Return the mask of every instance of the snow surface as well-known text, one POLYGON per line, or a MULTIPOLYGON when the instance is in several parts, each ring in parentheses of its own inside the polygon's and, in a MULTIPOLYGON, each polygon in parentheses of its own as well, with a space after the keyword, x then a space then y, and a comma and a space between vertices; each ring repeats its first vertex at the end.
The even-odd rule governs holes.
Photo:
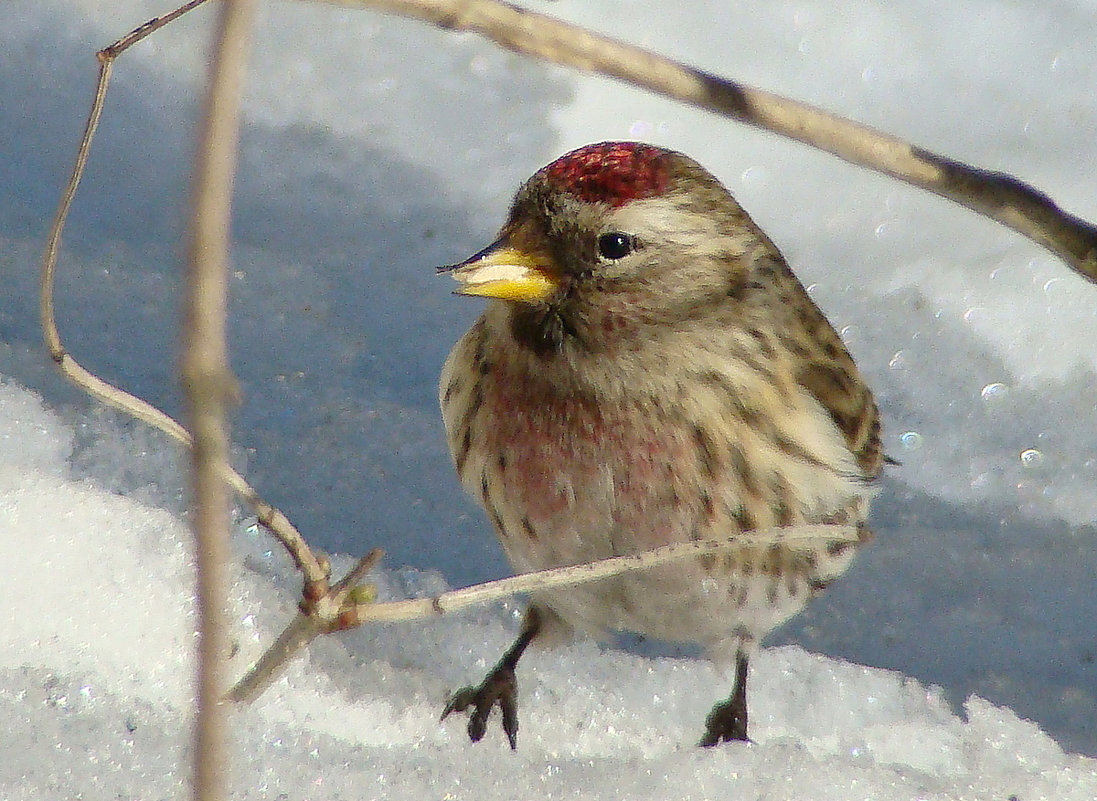
MULTIPOLYGON (((585 142, 633 136, 687 151, 719 175, 776 241, 849 343, 883 404, 888 449, 903 465, 890 469, 873 517, 878 540, 819 602, 779 632, 752 666, 752 745, 694 749, 707 708, 731 685, 711 664, 644 644, 624 651, 583 641, 523 660, 520 748, 512 755, 497 729, 473 748, 459 720, 436 721, 446 693, 481 676, 515 633, 518 602, 442 621, 371 628, 319 642, 268 694, 234 716, 234 794, 250 798, 1092 798, 1097 796, 1097 550, 1093 547, 1097 512, 1097 291, 1031 243, 952 205, 781 140, 600 80, 531 64, 479 41, 368 13, 282 2, 265 4, 248 101, 235 229, 233 361, 246 395, 234 425, 238 461, 258 487, 324 549, 349 555, 384 546, 387 568, 375 576, 384 597, 403 597, 505 575, 508 570, 481 514, 462 495, 445 454, 434 394, 438 370, 448 348, 479 309, 432 273, 487 243, 519 181, 557 154, 585 142)), ((0 6, 0 534, 7 560, 0 574, 0 798, 165 798, 185 795, 192 609, 181 456, 158 435, 90 405, 53 373, 37 334, 36 261, 90 101, 97 49, 168 5, 132 0, 10 0, 0 6)), ((1075 214, 1097 220, 1093 175, 1097 160, 1097 5, 1090 0, 718 1, 643 5, 615 0, 563 0, 534 6, 748 82, 830 108, 956 158, 1030 180, 1075 214)), ((138 45, 119 62, 100 137, 67 237, 58 290, 61 334, 84 364, 176 413, 181 405, 173 370, 179 242, 191 132, 212 7, 138 45)), ((279 552, 241 517, 234 539, 234 670, 241 672, 291 615, 299 582, 279 552)))

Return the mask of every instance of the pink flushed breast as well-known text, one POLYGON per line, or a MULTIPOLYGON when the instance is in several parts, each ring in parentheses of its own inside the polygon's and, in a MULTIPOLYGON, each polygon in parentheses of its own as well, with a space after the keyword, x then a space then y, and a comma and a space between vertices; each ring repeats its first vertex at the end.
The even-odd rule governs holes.
POLYGON ((516 381, 495 382, 485 381, 485 419, 492 419, 489 452, 501 454, 495 470, 502 503, 521 512, 523 530, 529 538, 556 540, 556 546, 541 553, 556 552, 546 561, 562 563, 615 553, 615 533, 630 530, 628 551, 636 551, 686 539, 694 527, 698 510, 691 508, 681 499, 695 496, 683 487, 696 469, 691 460, 688 436, 681 426, 670 425, 657 408, 634 410, 601 405, 589 399, 565 398, 538 389, 535 383, 516 381))

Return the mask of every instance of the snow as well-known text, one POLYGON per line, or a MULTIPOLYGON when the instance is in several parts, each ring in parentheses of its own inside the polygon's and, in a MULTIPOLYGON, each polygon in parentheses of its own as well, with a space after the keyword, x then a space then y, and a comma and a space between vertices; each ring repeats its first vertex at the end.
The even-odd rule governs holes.
MULTIPOLYGON (((776 634, 751 666, 751 744, 695 749, 707 710, 731 685, 710 663, 649 644, 614 647, 584 641, 530 654, 522 661, 519 751, 511 753, 497 727, 472 747, 458 718, 437 721, 446 693, 481 676, 515 634, 520 600, 437 621, 372 627, 319 641, 256 703, 232 713, 234 798, 659 798, 1090 799, 1097 796, 1097 592, 1097 494, 1097 291, 1033 244, 953 205, 786 142, 609 82, 532 64, 481 41, 370 13, 285 1, 264 5, 246 108, 233 259, 233 361, 246 398, 234 421, 235 461, 342 569, 372 546, 388 552, 374 579, 383 598, 410 597, 508 574, 485 519, 463 496, 445 453, 434 389, 443 356, 480 308, 432 273, 486 245, 519 181, 561 152, 586 142, 633 136, 686 151, 719 175, 782 249, 853 350, 885 408, 886 447, 903 465, 889 469, 873 517, 877 540, 821 600, 776 634)), ((182 457, 163 437, 89 404, 54 373, 37 334, 36 261, 90 101, 96 50, 168 5, 134 0, 14 0, 0 8, 0 538, 6 558, 0 572, 0 798, 166 798, 186 795, 193 605, 182 457)), ((561 0, 530 5, 764 88, 829 108, 953 157, 1029 180, 1074 214, 1097 220, 1092 171, 1097 161, 1097 6, 1086 0, 680 2, 674 10, 613 0, 561 0)), ((58 288, 60 328, 70 350, 90 368, 178 414, 174 331, 187 160, 212 6, 146 41, 119 60, 100 137, 67 235, 58 288)), ((299 584, 286 559, 241 513, 234 531, 232 672, 240 674, 292 616, 299 584)))

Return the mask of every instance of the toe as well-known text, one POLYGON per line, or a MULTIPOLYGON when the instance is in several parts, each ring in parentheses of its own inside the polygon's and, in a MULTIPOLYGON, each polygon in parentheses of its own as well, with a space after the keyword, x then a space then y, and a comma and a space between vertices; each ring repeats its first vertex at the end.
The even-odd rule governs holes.
POLYGON ((712 747, 722 742, 739 741, 748 742, 746 709, 735 703, 719 704, 713 709, 706 720, 706 731, 699 745, 703 747, 712 747))
POLYGON ((455 712, 463 712, 476 702, 476 689, 468 686, 459 690, 452 695, 448 701, 439 720, 443 720, 451 714, 455 712))

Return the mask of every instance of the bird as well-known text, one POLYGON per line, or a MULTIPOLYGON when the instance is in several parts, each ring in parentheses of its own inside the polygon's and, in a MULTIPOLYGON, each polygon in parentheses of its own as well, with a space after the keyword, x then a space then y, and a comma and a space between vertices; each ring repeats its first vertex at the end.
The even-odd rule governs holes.
POLYGON ((453 692, 441 716, 467 712, 469 738, 480 741, 496 706, 512 750, 518 743, 518 660, 534 640, 550 643, 579 632, 602 638, 619 630, 671 642, 696 644, 721 665, 735 667, 731 694, 711 708, 699 746, 748 740, 748 664, 766 634, 795 614, 846 570, 859 547, 873 538, 865 518, 884 459, 878 406, 842 340, 800 283, 779 251, 720 181, 693 159, 679 152, 640 142, 610 141, 583 146, 546 165, 519 187, 496 241, 460 263, 438 269, 458 281, 457 294, 488 299, 482 314, 454 346, 441 371, 439 397, 449 450, 462 486, 484 507, 512 567, 519 573, 578 564, 676 543, 735 537, 755 530, 810 524, 855 526, 856 538, 744 546, 584 584, 532 592, 518 638, 480 684, 453 692))

